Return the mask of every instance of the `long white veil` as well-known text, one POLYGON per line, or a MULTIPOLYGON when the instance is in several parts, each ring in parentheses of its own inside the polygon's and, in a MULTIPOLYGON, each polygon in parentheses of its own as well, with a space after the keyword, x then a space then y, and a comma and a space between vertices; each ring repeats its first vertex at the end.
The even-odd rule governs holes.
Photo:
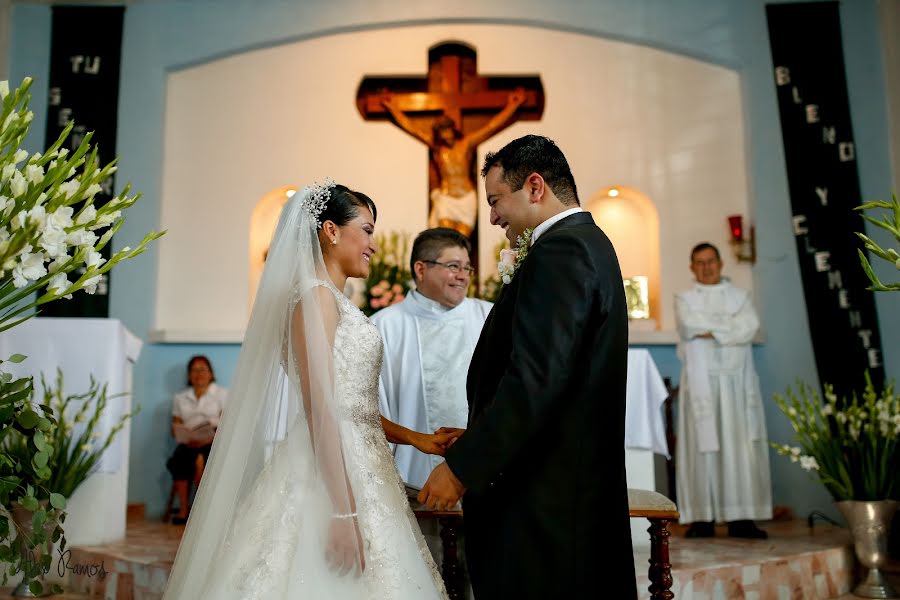
MULTIPOLYGON (((335 395, 333 353, 332 349, 337 318, 337 307, 324 265, 317 230, 316 210, 331 188, 327 185, 306 187, 294 195, 284 207, 271 244, 223 414, 208 463, 168 583, 165 600, 199 600, 221 585, 221 564, 235 564, 234 555, 247 545, 258 555, 284 531, 288 510, 279 508, 294 500, 276 497, 287 481, 263 486, 267 473, 276 479, 290 479, 291 484, 314 500, 302 509, 304 523, 315 522, 317 552, 328 553, 335 524, 355 539, 342 547, 354 547, 350 566, 344 553, 344 568, 358 573, 364 564, 363 547, 354 515, 356 506, 344 462, 339 424, 340 412, 335 395), (271 474, 272 463, 281 460, 285 470, 271 474), (258 499, 265 489, 271 497, 258 499), (267 510, 258 509, 260 499, 267 510)), ((245 560, 270 560, 255 555, 245 560)))

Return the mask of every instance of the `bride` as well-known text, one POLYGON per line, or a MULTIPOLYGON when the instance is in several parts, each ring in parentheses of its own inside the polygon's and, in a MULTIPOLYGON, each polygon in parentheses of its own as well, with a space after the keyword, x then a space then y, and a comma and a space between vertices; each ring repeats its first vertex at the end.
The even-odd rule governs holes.
POLYGON ((378 384, 383 346, 376 328, 341 292, 348 277, 366 277, 375 246, 373 238, 377 209, 369 197, 329 181, 302 189, 284 206, 270 249, 217 436, 164 596, 165 600, 283 600, 299 598, 339 600, 447 599, 446 591, 411 511, 387 442, 412 444, 423 452, 441 455, 455 434, 432 435, 412 432, 378 415, 378 384))

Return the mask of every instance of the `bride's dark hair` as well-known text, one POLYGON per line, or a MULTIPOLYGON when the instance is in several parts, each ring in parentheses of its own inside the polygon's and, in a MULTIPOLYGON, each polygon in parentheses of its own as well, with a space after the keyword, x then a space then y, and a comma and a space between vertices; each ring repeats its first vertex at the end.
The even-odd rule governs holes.
POLYGON ((370 197, 360 192, 352 190, 343 185, 338 184, 331 188, 329 197, 319 218, 320 224, 329 220, 339 226, 344 226, 358 216, 360 208, 364 207, 369 209, 373 215, 373 219, 377 220, 377 210, 374 202, 370 197))

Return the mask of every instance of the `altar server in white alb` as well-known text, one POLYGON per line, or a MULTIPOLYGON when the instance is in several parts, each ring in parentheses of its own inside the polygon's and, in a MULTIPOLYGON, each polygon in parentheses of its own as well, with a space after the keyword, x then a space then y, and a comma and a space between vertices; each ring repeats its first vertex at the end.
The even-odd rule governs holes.
POLYGON ((680 383, 677 452, 677 498, 682 523, 691 523, 686 535, 690 537, 713 537, 715 522, 727 522, 729 536, 762 539, 768 535, 752 521, 771 519, 772 511, 768 445, 759 381, 752 360, 752 341, 760 325, 748 291, 734 286, 721 276, 722 263, 718 248, 703 242, 692 250, 690 267, 696 278, 696 285, 675 296, 675 314, 680 338, 679 353, 683 366, 680 383))
MULTIPOLYGON (((410 264, 416 286, 401 303, 382 309, 370 318, 381 333, 385 350, 380 381, 380 408, 384 417, 414 431, 432 432, 442 427, 466 428, 468 413, 466 386, 467 371, 477 341, 492 304, 481 300, 465 297, 473 271, 470 259, 470 244, 466 237, 452 229, 434 227, 419 234, 413 244, 410 264)), ((395 451, 395 461, 403 480, 420 488, 431 472, 444 459, 427 455, 399 444, 395 451)))

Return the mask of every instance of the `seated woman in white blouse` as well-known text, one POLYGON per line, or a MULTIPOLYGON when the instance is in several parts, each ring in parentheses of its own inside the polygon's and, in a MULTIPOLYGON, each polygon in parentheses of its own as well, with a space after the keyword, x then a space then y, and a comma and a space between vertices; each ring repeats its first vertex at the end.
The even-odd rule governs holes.
POLYGON ((196 463, 198 455, 203 455, 204 461, 208 459, 215 431, 224 408, 227 390, 215 384, 215 376, 209 359, 204 355, 192 356, 188 363, 188 387, 174 396, 172 416, 172 433, 179 443, 172 456, 167 462, 167 467, 173 478, 175 491, 179 499, 179 514, 171 520, 175 524, 185 524, 188 514, 189 486, 195 475, 196 463))

